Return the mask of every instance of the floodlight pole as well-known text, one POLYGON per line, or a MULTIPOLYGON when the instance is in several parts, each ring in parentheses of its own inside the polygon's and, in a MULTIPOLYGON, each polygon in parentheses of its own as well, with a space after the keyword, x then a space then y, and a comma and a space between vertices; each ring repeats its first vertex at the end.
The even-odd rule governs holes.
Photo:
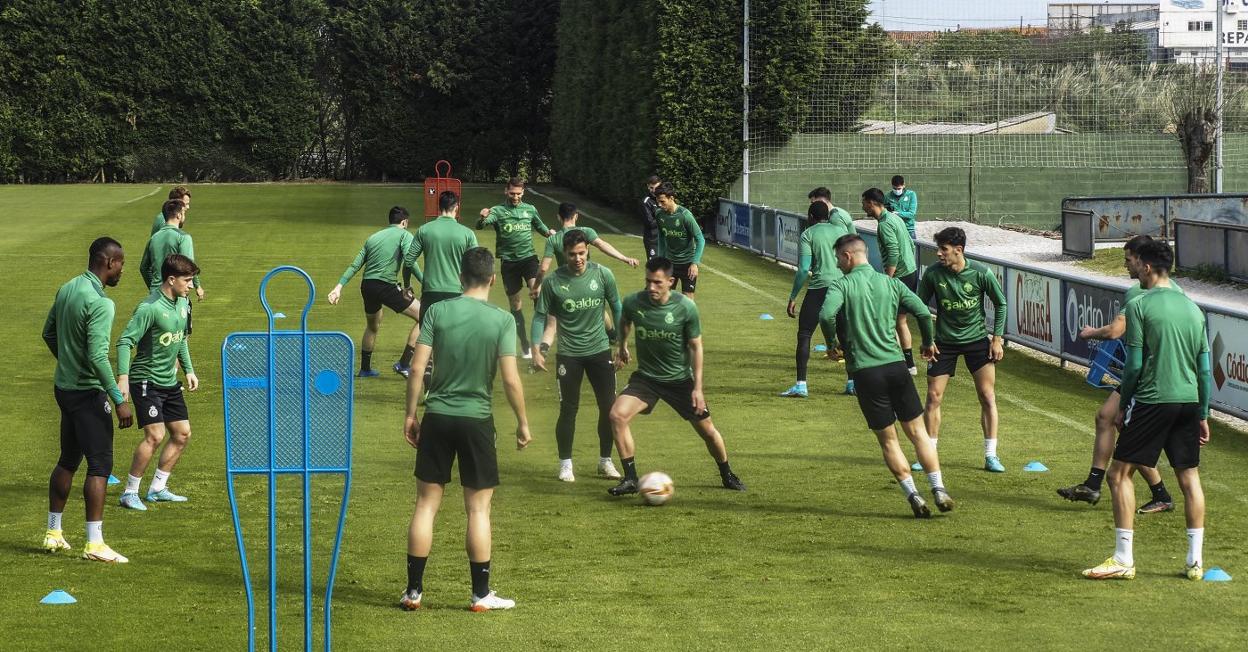
POLYGON ((1223 24, 1224 0, 1217 0, 1215 4, 1216 8, 1215 31, 1216 36, 1215 53, 1216 63, 1215 146, 1214 193, 1221 193, 1223 189, 1223 99, 1224 65, 1223 54, 1224 40, 1223 24))
POLYGON ((743 73, 743 112, 742 129, 743 149, 742 172, 742 202, 748 204, 749 198, 750 155, 749 140, 750 136, 749 127, 750 101, 750 4, 749 0, 744 0, 743 19, 743 38, 742 51, 743 73))

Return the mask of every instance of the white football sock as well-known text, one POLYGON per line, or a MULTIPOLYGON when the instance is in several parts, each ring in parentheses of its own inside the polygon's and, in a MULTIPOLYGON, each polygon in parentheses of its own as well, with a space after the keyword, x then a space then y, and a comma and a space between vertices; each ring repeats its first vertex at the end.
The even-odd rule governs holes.
POLYGON ((798 380, 800 381, 796 381, 796 386, 799 388, 806 388, 807 386, 807 381, 803 380, 798 380))
POLYGON ((62 530, 62 519, 63 513, 49 512, 48 515, 48 530, 62 530))
POLYGON ((928 482, 932 489, 944 489, 941 471, 935 471, 927 473, 928 482))
POLYGON ((1133 530, 1129 529, 1121 529, 1115 528, 1115 535, 1116 543, 1115 552, 1113 556, 1116 561, 1126 566, 1134 566, 1133 553, 1133 530))
POLYGON ((142 478, 131 475, 128 474, 126 486, 123 493, 137 493, 139 490, 142 478))
POLYGON ((600 464, 604 464, 613 462, 611 457, 600 457, 600 464))
POLYGON ((102 521, 90 521, 86 523, 86 531, 88 543, 94 544, 103 543, 102 528, 102 521))
POLYGON ((159 469, 154 472, 154 477, 149 486, 149 493, 156 493, 164 490, 171 472, 165 472, 159 469))
POLYGON ((911 495, 917 493, 913 476, 907 478, 899 482, 901 489, 907 498, 911 495))
POLYGON ((997 457, 997 448, 998 438, 993 438, 991 439, 985 439, 984 441, 985 457, 997 457))
POLYGON ((1189 528, 1186 531, 1189 544, 1186 562, 1188 566, 1195 564, 1200 564, 1203 568, 1203 540, 1204 528, 1189 528))

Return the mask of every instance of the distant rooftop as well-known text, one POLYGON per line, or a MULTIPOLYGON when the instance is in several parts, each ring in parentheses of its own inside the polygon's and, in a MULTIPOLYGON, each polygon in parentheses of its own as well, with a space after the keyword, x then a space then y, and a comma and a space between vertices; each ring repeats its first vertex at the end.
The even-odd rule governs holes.
POLYGON ((993 123, 957 123, 935 122, 920 123, 896 122, 885 120, 863 120, 859 125, 859 132, 864 134, 887 135, 972 135, 993 133, 1006 134, 1052 134, 1057 133, 1055 112, 1035 112, 1008 118, 993 123))

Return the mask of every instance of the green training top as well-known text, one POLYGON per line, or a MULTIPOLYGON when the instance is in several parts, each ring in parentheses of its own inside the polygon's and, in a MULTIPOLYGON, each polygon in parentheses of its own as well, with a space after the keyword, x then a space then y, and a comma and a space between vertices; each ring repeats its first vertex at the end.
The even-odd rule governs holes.
POLYGON ((835 280, 844 276, 836 264, 835 242, 841 237, 850 233, 841 223, 821 222, 807 228, 800 236, 799 257, 811 256, 809 288, 814 289, 826 288, 835 280))
MULTIPOLYGON (((1146 293, 1148 291, 1143 289, 1137 281, 1128 288, 1125 293, 1125 298, 1119 309, 1119 314, 1125 315, 1127 307, 1132 301, 1146 293)), ((1172 277, 1169 281, 1171 288, 1183 294, 1183 291, 1177 282, 1172 277)))
POLYGON ((54 381, 55 386, 63 390, 81 390, 96 389, 106 391, 116 404, 123 401, 109 361, 109 343, 115 308, 113 301, 105 295, 104 286, 96 275, 88 271, 61 285, 46 319, 42 335, 45 342, 57 360, 54 381))
POLYGON ((537 255, 532 242, 532 233, 535 229, 544 238, 549 230, 541 220, 535 207, 527 203, 522 202, 514 207, 503 204, 493 207, 486 218, 479 220, 478 227, 493 226, 496 232, 496 252, 499 259, 508 262, 521 261, 537 255))
POLYGON ((894 274, 898 278, 907 276, 916 270, 915 253, 914 244, 904 223, 896 214, 885 211, 882 218, 878 220, 877 241, 884 267, 896 267, 894 274))
POLYGON ((369 237, 352 262, 339 279, 339 285, 345 285, 363 266, 364 272, 363 280, 376 280, 397 285, 399 272, 404 262, 404 256, 413 240, 412 234, 400 225, 394 224, 376 232, 369 237))
POLYGON ((544 279, 534 313, 554 316, 557 320, 557 346, 559 355, 581 357, 597 354, 611 348, 605 328, 604 307, 612 309, 613 323, 620 324, 621 301, 613 273, 607 267, 589 261, 583 274, 576 276, 564 265, 544 279))
POLYGON ((154 220, 149 237, 155 234, 166 225, 166 219, 162 212, 158 212, 154 220))
POLYGON ((132 382, 146 380, 159 387, 173 387, 178 383, 176 362, 180 360, 185 374, 194 373, 185 332, 189 310, 189 301, 184 297, 177 297, 176 301, 165 296, 158 288, 137 305, 130 320, 117 343, 118 375, 129 375, 132 382), (137 348, 137 355, 132 362, 130 356, 132 348, 137 348))
POLYGON ((847 341, 840 344, 845 348, 849 373, 902 361, 904 357, 896 336, 897 318, 899 307, 916 316, 921 333, 924 346, 932 344, 933 331, 929 308, 898 279, 886 276, 864 263, 830 285, 820 316, 825 336, 831 343, 835 338, 835 324, 838 312, 844 307, 847 341))
POLYGON ((1125 345, 1135 348, 1142 347, 1144 365, 1134 386, 1128 388, 1125 377, 1122 389, 1122 399, 1124 407, 1132 397, 1142 403, 1195 403, 1199 401, 1197 378, 1199 355, 1209 351, 1205 317, 1201 309, 1181 292, 1173 289, 1157 287, 1147 291, 1128 304, 1126 312, 1127 325, 1125 345))
POLYGON ((839 207, 833 207, 830 212, 829 219, 829 223, 842 226, 850 234, 858 234, 852 218, 848 211, 839 207))
MULTIPOLYGON (((191 236, 177 226, 166 224, 150 238, 146 246, 140 265, 140 274, 150 290, 155 290, 161 285, 164 279, 161 275, 164 261, 171 254, 181 254, 194 261, 195 257, 193 243, 191 236)), ((193 287, 199 288, 203 287, 198 274, 194 278, 193 287)))
POLYGON ((907 187, 899 197, 890 190, 886 195, 887 203, 886 208, 897 215, 903 222, 910 233, 915 232, 917 211, 918 205, 917 194, 907 187))
POLYGON ((979 262, 967 260, 964 269, 958 273, 941 264, 932 265, 925 271, 918 287, 917 295, 927 305, 935 295, 937 302, 935 340, 937 344, 968 344, 988 337, 983 302, 984 297, 991 301, 995 309, 994 336, 1003 336, 1007 317, 1006 297, 996 277, 989 268, 979 262))
POLYGON ((468 250, 479 245, 473 230, 461 224, 452 216, 440 216, 420 226, 406 251, 404 262, 407 268, 413 271, 422 283, 422 290, 428 292, 455 293, 462 292, 460 277, 462 256, 468 250), (425 258, 424 271, 421 275, 415 261, 423 254, 425 258))
POLYGON ((694 302, 681 294, 672 292, 667 303, 660 305, 653 302, 644 290, 624 298, 620 323, 628 322, 634 325, 636 352, 639 373, 652 379, 664 382, 681 382, 692 378, 691 355, 688 345, 689 341, 701 336, 699 312, 694 302))
POLYGON ((499 356, 516 356, 516 323, 509 313, 494 305, 471 297, 460 296, 442 301, 429 308, 417 342, 432 347, 433 373, 425 403, 427 413, 483 419, 491 416, 492 386, 497 370, 499 356))
POLYGON ((589 227, 575 226, 570 228, 561 228, 553 235, 547 239, 544 252, 544 257, 548 258, 553 257, 557 266, 561 266, 566 265, 566 258, 563 247, 563 239, 566 233, 573 229, 579 230, 584 233, 589 244, 591 244, 599 239, 597 232, 589 227))
POLYGON ((702 230, 690 211, 682 206, 677 206, 675 213, 667 213, 660 208, 655 212, 659 228, 657 244, 657 252, 659 256, 665 257, 677 264, 700 264, 705 242, 702 230))

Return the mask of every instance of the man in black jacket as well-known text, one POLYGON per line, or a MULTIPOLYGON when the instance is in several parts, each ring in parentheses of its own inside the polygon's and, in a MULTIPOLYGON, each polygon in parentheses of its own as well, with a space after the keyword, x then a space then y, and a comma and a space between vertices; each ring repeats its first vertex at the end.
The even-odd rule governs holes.
POLYGON ((656 175, 651 175, 646 182, 648 192, 641 202, 641 217, 643 228, 643 239, 647 260, 655 257, 657 253, 658 225, 656 215, 658 208, 657 200, 654 193, 655 189, 660 185, 661 179, 656 175))

